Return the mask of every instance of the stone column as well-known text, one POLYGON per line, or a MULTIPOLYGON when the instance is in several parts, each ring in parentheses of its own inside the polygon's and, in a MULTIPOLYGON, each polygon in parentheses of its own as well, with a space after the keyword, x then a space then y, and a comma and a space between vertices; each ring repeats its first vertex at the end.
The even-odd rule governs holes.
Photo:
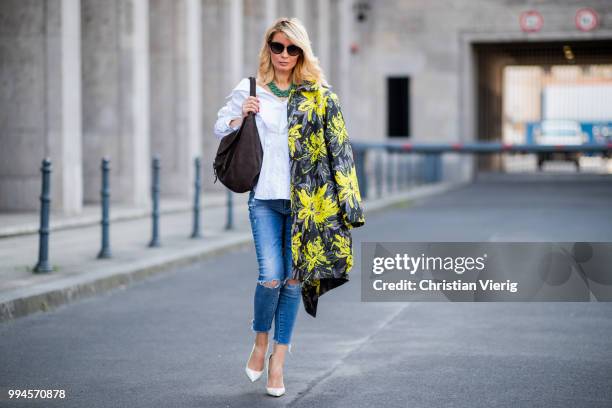
POLYGON ((243 39, 242 35, 243 17, 243 0, 230 0, 230 19, 231 23, 229 37, 229 67, 230 65, 228 82, 231 90, 243 76, 243 39))
POLYGON ((232 49, 230 37, 231 27, 236 23, 230 19, 231 4, 229 0, 219 1, 212 1, 208 0, 203 3, 202 22, 203 37, 202 44, 203 49, 202 68, 203 125, 204 129, 202 154, 203 158, 203 188, 210 191, 221 192, 226 192, 226 187, 220 182, 213 183, 214 179, 212 165, 219 143, 213 132, 213 127, 217 117, 217 111, 226 103, 225 98, 237 82, 230 78, 229 68, 232 49), (224 41, 218 41, 220 33, 225 37, 224 41))
POLYGON ((132 67, 133 89, 131 104, 133 112, 133 137, 131 138, 130 149, 133 164, 130 169, 130 175, 133 181, 130 201, 137 205, 145 205, 150 202, 151 159, 150 148, 150 116, 149 37, 149 0, 133 0, 132 19, 133 30, 132 37, 132 52, 133 62, 132 67))
POLYGON ((60 159, 63 165, 61 174, 62 180, 61 184, 63 188, 61 199, 61 207, 65 213, 78 213, 82 210, 83 200, 83 184, 81 144, 82 133, 81 102, 81 9, 79 0, 61 0, 61 49, 60 60, 61 67, 62 135, 63 141, 60 159))
POLYGON ((351 134, 350 123, 350 93, 350 46, 353 15, 351 7, 352 2, 349 0, 338 0, 338 22, 339 28, 338 37, 339 49, 337 50, 338 60, 338 83, 336 86, 336 92, 339 97, 343 114, 346 120, 347 131, 351 134))
POLYGON ((96 0, 82 0, 84 21, 83 30, 83 81, 84 143, 83 147, 85 174, 85 202, 99 202, 100 176, 100 159, 107 155, 111 161, 111 196, 113 200, 139 206, 148 204, 150 200, 149 83, 149 7, 148 0, 110 0, 103 2, 96 0))
POLYGON ((0 12, 2 48, 0 62, 0 203, 1 210, 38 210, 40 203, 39 198, 41 186, 40 166, 44 157, 50 157, 53 163, 52 184, 52 208, 69 214, 81 212, 82 206, 81 122, 80 25, 81 21, 80 2, 75 0, 28 2, 14 0, 0 2, 0 12))
POLYGON ((266 0, 265 3, 265 26, 268 27, 276 18, 280 17, 278 14, 278 7, 277 0, 266 0))
POLYGON ((307 27, 308 24, 306 12, 306 5, 304 0, 294 0, 294 16, 296 17, 307 27))
POLYGON ((193 182, 195 175, 194 162, 194 158, 199 155, 202 149, 203 125, 203 118, 202 114, 203 104, 203 86, 202 73, 203 69, 202 56, 202 33, 202 0, 187 0, 186 24, 187 30, 187 66, 188 88, 187 86, 188 122, 188 169, 189 193, 191 194, 193 190, 193 182))
POLYGON ((200 154, 202 147, 202 70, 202 7, 201 0, 150 0, 150 20, 151 28, 150 47, 151 69, 151 152, 160 155, 162 168, 161 187, 162 195, 189 198, 193 190, 193 179, 194 173, 193 158, 200 154))
POLYGON ((287 0, 281 0, 278 4, 279 8, 278 9, 278 13, 279 13, 278 17, 291 17, 295 15, 295 4, 293 1, 287 0))
POLYGON ((318 14, 317 18, 318 44, 318 49, 317 56, 319 59, 324 72, 329 80, 330 52, 330 4, 329 0, 317 0, 317 6, 318 14))

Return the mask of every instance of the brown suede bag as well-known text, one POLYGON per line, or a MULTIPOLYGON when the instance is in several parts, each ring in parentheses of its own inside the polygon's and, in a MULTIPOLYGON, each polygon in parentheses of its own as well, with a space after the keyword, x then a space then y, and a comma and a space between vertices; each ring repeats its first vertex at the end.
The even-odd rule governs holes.
MULTIPOLYGON (((215 184, 218 178, 229 190, 238 193, 243 193, 252 190, 256 184, 261 170, 263 155, 263 151, 256 124, 254 112, 249 112, 248 116, 244 118, 242 123, 239 129, 223 137, 220 142, 213 165, 215 177, 215 184)), ((256 96, 256 83, 254 77, 249 77, 250 83, 250 96, 256 96)))

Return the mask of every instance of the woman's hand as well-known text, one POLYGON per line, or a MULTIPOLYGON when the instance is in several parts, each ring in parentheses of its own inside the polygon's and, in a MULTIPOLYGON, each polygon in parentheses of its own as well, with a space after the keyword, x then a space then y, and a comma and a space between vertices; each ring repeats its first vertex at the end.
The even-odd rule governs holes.
POLYGON ((248 114, 250 111, 255 113, 259 112, 259 98, 250 96, 246 98, 242 105, 242 117, 233 119, 229 122, 229 126, 235 129, 240 126, 243 120, 248 114))
POLYGON ((242 109, 242 117, 244 118, 249 115, 247 114, 250 112, 256 113, 259 112, 259 99, 256 97, 250 96, 243 102, 242 109))

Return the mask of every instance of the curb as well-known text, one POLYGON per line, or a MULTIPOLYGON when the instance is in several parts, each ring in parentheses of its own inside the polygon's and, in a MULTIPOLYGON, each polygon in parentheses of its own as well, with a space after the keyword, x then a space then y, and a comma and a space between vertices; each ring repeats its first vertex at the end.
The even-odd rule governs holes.
MULTIPOLYGON (((166 273, 177 267, 186 265, 250 245, 252 241, 252 235, 248 233, 241 233, 225 238, 208 248, 204 249, 195 248, 177 252, 172 256, 162 260, 146 259, 135 265, 131 263, 120 268, 116 268, 110 271, 97 271, 90 273, 68 277, 34 287, 19 290, 0 297, 0 322, 9 321, 38 312, 45 312, 81 299, 111 291, 115 289, 124 288, 132 284, 162 273, 166 273)), ((370 200, 364 202, 364 209, 367 215, 405 202, 425 198, 463 187, 467 182, 460 183, 438 183, 434 185, 419 186, 407 192, 395 195, 390 198, 370 200)))
MULTIPOLYGON (((57 219, 52 213, 50 222, 49 231, 55 231, 85 227, 100 224, 101 220, 100 213, 102 208, 98 208, 96 213, 88 214, 80 214, 71 218, 65 219, 57 219)), ((121 208, 117 209, 111 205, 110 218, 111 222, 145 218, 151 215, 152 209, 147 207, 121 208)), ((0 238, 9 238, 17 236, 35 234, 39 232, 40 225, 38 221, 34 221, 23 225, 4 227, 0 227, 0 238)), ((189 202, 179 202, 165 203, 161 202, 160 214, 168 214, 188 212, 193 211, 193 203, 189 202)), ((226 205, 225 199, 217 195, 209 202, 203 202, 203 197, 199 207, 202 212, 205 209, 222 207, 226 205)))
POLYGON ((44 312, 75 301, 125 287, 177 267, 182 266, 246 246, 251 243, 251 234, 240 234, 239 236, 224 240, 211 248, 185 251, 179 253, 160 262, 146 260, 135 266, 131 263, 123 268, 113 270, 109 273, 99 271, 74 277, 68 277, 46 284, 24 290, 12 299, 0 299, 0 322, 7 321, 37 312, 44 312))

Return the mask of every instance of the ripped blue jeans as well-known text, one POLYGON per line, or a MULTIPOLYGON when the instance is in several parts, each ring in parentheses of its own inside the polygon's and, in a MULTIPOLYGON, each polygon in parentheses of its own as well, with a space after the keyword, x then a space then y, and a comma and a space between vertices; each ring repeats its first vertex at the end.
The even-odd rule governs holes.
POLYGON ((290 200, 282 199, 261 200, 254 198, 254 191, 250 191, 248 201, 249 215, 258 263, 259 273, 254 298, 254 317, 252 321, 252 331, 257 332, 268 332, 271 328, 272 320, 275 320, 274 341, 280 344, 288 345, 290 353, 292 333, 301 301, 301 282, 293 284, 286 282, 292 278, 291 225, 292 219, 291 215, 290 200))

